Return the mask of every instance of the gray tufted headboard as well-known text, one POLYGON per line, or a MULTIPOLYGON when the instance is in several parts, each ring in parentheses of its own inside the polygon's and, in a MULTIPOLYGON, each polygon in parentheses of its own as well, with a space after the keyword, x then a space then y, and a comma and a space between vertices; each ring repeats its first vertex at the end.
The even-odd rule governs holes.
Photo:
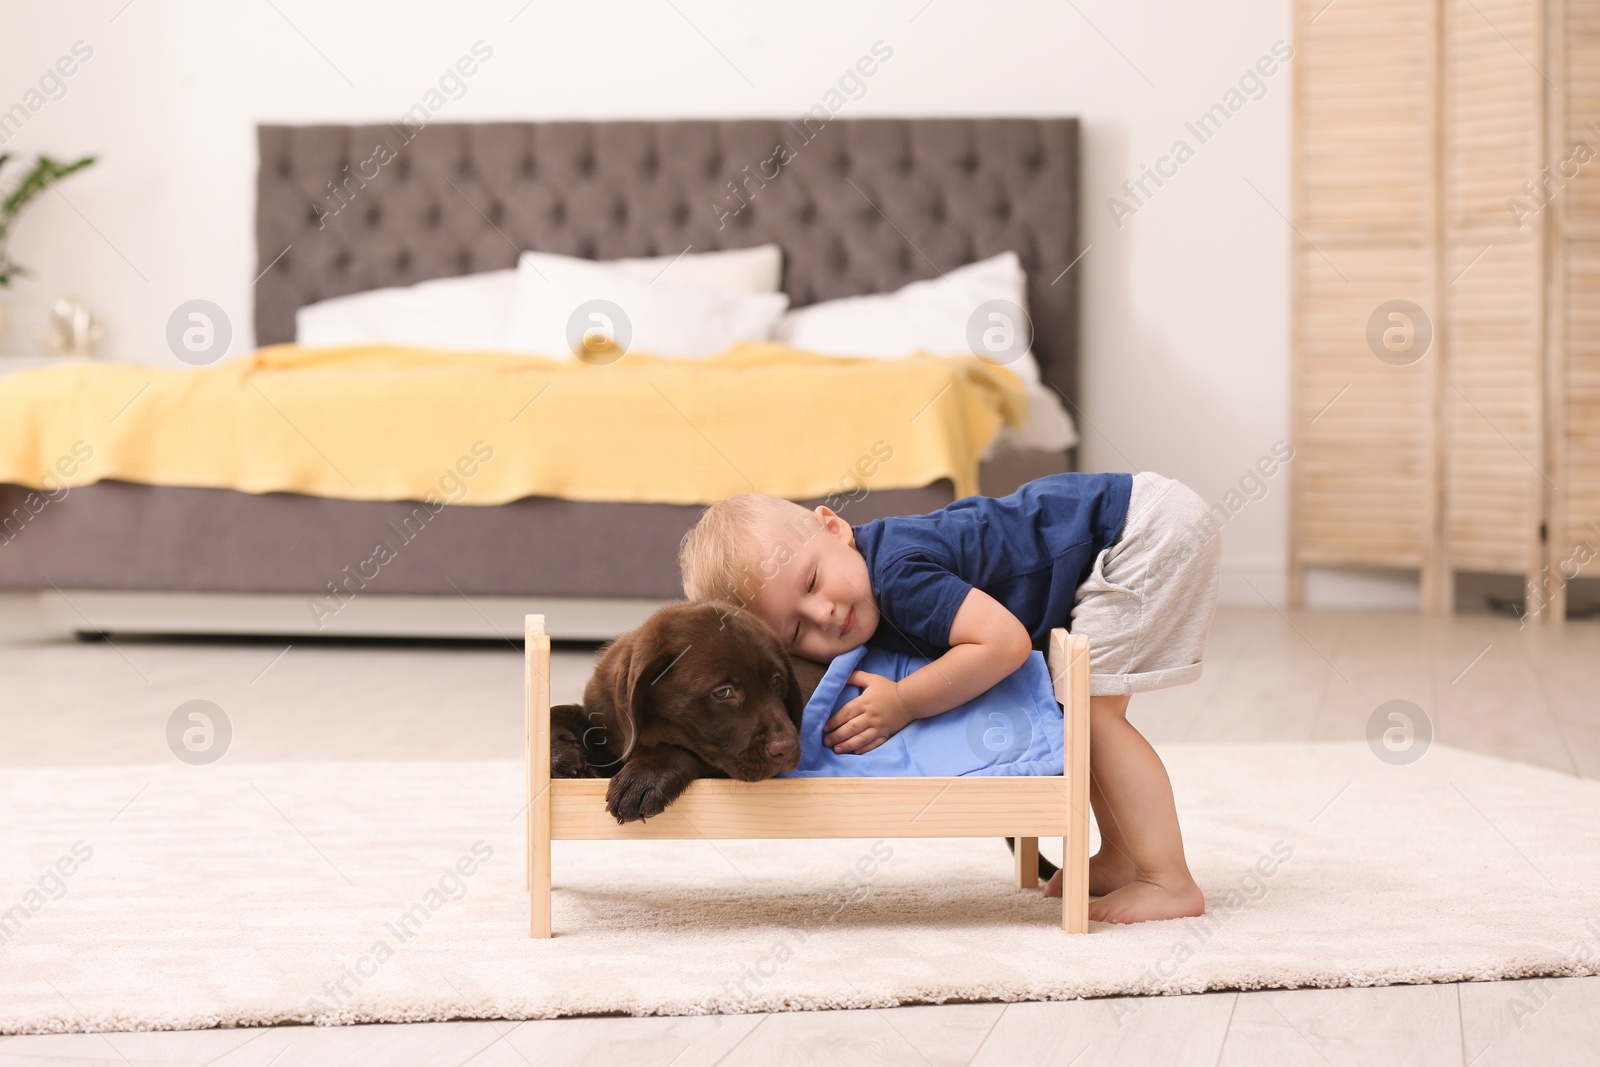
POLYGON ((1008 250, 1017 252, 1028 272, 1034 347, 1046 380, 1077 406, 1077 271, 1067 269, 1079 255, 1077 119, 816 119, 793 120, 495 123, 364 126, 260 126, 255 327, 258 345, 292 340, 299 306, 345 293, 513 266, 521 248, 604 259, 735 248, 776 241, 785 253, 784 287, 794 305, 887 290, 1008 250))

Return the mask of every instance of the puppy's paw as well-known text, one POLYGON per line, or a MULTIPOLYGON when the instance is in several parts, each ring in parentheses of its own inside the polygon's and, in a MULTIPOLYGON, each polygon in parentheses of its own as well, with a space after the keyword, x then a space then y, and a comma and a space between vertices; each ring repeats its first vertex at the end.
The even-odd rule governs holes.
POLYGON ((552 732, 550 760, 551 778, 587 778, 596 777, 595 771, 585 761, 582 748, 577 739, 568 732, 557 730, 552 732))
POLYGON ((560 705, 552 708, 550 762, 552 778, 591 778, 600 776, 598 771, 590 764, 582 739, 583 722, 582 718, 583 708, 579 705, 560 705))
POLYGON ((663 779, 659 772, 638 761, 633 761, 625 764, 611 780, 607 792, 607 810, 620 824, 646 819, 660 814, 682 791, 681 787, 674 789, 669 781, 663 779))

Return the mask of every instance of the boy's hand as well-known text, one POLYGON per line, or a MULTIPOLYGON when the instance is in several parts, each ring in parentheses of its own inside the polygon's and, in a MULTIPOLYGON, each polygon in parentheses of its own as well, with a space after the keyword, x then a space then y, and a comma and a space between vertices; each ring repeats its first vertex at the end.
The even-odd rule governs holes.
POLYGON ((898 692, 898 683, 886 677, 863 671, 854 671, 848 680, 849 684, 861 687, 863 692, 832 715, 824 725, 824 742, 838 754, 864 754, 880 745, 915 719, 898 692))

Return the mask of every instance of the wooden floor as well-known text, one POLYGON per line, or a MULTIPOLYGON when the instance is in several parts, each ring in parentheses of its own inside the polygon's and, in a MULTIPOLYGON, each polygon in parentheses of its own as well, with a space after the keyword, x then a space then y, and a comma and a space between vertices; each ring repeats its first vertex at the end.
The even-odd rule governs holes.
MULTIPOLYGON (((171 1033, 0 1037, 0 1064, 205 1064, 287 1067, 298 1064, 470 1064, 474 1067, 623 1063, 630 1067, 730 1064, 1137 1064, 1472 1065, 1593 1063, 1600 1043, 1600 978, 1325 990, 1218 992, 1189 996, 688 1018, 593 1018, 320 1028, 298 1026, 171 1033)), ((131 641, 85 645, 46 634, 30 600, 0 595, 0 767, 166 761, 165 722, 178 703, 202 697, 223 707, 234 727, 230 760, 299 760, 516 757, 522 744, 520 649, 131 641)), ((1574 774, 1600 778, 1600 622, 1573 622, 1562 630, 1519 629, 1516 620, 1479 615, 1435 620, 1399 613, 1283 613, 1266 608, 1219 609, 1199 683, 1132 698, 1129 717, 1154 743, 1361 739, 1374 708, 1391 699, 1408 699, 1427 711, 1438 742, 1574 774)), ((579 698, 593 651, 556 651, 553 665, 555 702, 579 698)))

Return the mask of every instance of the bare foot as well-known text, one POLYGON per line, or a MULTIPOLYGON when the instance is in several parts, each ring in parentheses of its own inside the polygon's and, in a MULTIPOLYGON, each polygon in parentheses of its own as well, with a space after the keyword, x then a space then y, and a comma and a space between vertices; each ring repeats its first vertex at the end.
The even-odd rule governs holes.
MULTIPOLYGON (((1089 892, 1091 896, 1102 896, 1131 883, 1137 878, 1137 871, 1130 861, 1118 854, 1107 856, 1103 853, 1098 853, 1089 860, 1089 892)), ((1059 869, 1045 885, 1043 892, 1046 897, 1061 897, 1062 873, 1059 869)))
POLYGON ((1164 886, 1153 881, 1137 880, 1089 903, 1089 917, 1092 921, 1128 923, 1202 915, 1205 910, 1204 896, 1197 884, 1185 874, 1181 881, 1164 886))

